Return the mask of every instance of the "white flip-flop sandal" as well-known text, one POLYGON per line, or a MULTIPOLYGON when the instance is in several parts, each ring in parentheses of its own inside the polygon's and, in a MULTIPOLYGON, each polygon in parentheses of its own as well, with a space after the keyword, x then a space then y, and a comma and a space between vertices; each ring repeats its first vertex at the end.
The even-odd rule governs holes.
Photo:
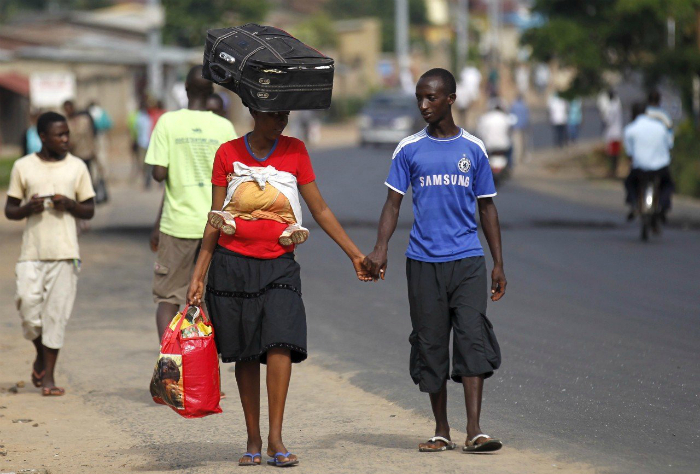
POLYGON ((439 440, 446 445, 438 448, 419 447, 419 452, 439 452, 449 450, 453 450, 456 448, 456 444, 450 440, 444 437, 440 436, 434 436, 427 441, 430 443, 434 443, 439 440))
POLYGON ((500 440, 492 438, 491 436, 482 433, 477 435, 467 442, 467 444, 462 448, 464 452, 491 452, 499 450, 503 447, 503 443, 500 440), (476 441, 482 438, 486 438, 487 441, 477 444, 476 441))

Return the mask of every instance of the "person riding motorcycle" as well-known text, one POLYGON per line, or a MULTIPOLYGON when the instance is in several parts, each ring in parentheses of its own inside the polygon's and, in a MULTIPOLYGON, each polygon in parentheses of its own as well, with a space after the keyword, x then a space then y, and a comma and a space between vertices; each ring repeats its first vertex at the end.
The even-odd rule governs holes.
POLYGON ((671 199, 674 189, 669 167, 671 160, 670 151, 674 146, 673 122, 659 106, 662 97, 658 91, 654 90, 648 94, 648 104, 644 113, 639 115, 629 124, 624 128, 624 144, 626 152, 632 161, 630 173, 625 182, 627 193, 626 202, 632 207, 628 217, 629 221, 634 218, 637 200, 637 195, 642 178, 645 173, 654 172, 659 178, 659 200, 661 221, 665 222, 666 214, 671 207, 671 199))
POLYGON ((507 156, 508 166, 512 166, 512 149, 511 130, 517 121, 517 117, 504 111, 504 104, 499 99, 493 99, 490 105, 490 110, 485 113, 479 120, 477 127, 477 135, 483 142, 488 155, 495 154, 503 154, 507 156))

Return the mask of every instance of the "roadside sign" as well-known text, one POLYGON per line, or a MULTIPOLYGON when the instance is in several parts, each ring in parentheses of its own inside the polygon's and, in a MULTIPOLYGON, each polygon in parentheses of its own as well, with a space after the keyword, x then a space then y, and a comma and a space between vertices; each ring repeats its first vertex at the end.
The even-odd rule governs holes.
POLYGON ((38 108, 43 108, 60 107, 66 99, 74 99, 76 92, 76 83, 75 74, 68 72, 41 72, 30 74, 30 101, 32 106, 38 108))

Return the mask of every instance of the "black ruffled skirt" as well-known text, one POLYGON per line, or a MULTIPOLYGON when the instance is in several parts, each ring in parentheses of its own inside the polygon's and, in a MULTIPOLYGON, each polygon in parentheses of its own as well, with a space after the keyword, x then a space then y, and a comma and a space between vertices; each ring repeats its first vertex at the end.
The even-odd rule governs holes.
POLYGON ((307 359, 307 331, 305 310, 301 295, 300 265, 295 261, 294 253, 288 253, 274 259, 258 259, 241 255, 222 247, 217 247, 213 255, 208 275, 205 300, 214 329, 217 347, 223 362, 233 362, 257 360, 266 363, 267 350, 277 347, 290 349, 292 362, 297 363, 307 359))

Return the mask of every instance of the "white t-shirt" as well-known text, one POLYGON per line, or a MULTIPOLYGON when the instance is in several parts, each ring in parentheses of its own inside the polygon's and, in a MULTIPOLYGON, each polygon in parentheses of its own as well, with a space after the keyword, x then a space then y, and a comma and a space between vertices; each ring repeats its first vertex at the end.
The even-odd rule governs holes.
POLYGON ((509 149, 511 147, 510 128, 518 121, 516 116, 497 110, 492 110, 483 115, 479 121, 477 129, 477 135, 483 142, 487 151, 491 151, 496 150, 500 151, 509 149))
POLYGON ((548 103, 548 107, 549 111, 550 121, 552 125, 563 125, 567 124, 568 116, 567 108, 567 104, 565 100, 555 95, 549 98, 548 103))
MULTIPOLYGON (((69 154, 63 160, 50 162, 41 159, 34 153, 17 160, 13 165, 7 195, 26 202, 34 195, 60 194, 79 202, 94 198, 95 194, 87 167, 81 159, 69 154)), ((42 213, 29 215, 24 232, 19 261, 40 260, 63 260, 80 259, 75 217, 70 213, 47 208, 42 213)))

